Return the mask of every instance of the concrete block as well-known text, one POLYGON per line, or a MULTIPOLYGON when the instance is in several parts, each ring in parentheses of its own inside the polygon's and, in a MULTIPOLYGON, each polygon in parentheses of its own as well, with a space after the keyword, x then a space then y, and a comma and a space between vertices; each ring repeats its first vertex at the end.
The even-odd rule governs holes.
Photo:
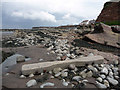
POLYGON ((43 70, 48 70, 46 71, 52 70, 57 67, 61 67, 62 69, 67 68, 69 64, 75 64, 77 66, 84 66, 86 64, 92 64, 93 62, 99 64, 103 62, 104 58, 101 56, 90 56, 88 57, 84 57, 76 59, 71 60, 59 61, 47 62, 35 63, 31 64, 27 64, 23 65, 21 69, 22 73, 22 74, 27 75, 31 74, 31 73, 35 74, 36 72, 39 73, 43 72, 43 70))

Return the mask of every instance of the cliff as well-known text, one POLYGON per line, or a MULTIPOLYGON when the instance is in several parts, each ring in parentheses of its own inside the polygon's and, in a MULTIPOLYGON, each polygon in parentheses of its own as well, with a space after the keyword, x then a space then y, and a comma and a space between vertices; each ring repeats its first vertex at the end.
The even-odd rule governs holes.
POLYGON ((113 2, 112 0, 110 1, 105 3, 103 8, 101 12, 96 21, 97 22, 103 22, 110 25, 120 25, 120 0, 116 0, 116 3, 115 1, 113 2))

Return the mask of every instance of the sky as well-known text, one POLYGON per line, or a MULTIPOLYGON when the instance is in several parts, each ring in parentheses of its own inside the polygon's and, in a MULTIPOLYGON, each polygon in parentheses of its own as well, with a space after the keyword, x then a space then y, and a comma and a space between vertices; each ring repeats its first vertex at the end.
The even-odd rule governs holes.
POLYGON ((2 0, 2 28, 20 28, 25 29, 34 27, 45 26, 52 26, 69 25, 73 25, 78 24, 82 21, 85 20, 89 20, 96 19, 100 13, 103 7, 104 3, 108 1, 109 0, 2 0))

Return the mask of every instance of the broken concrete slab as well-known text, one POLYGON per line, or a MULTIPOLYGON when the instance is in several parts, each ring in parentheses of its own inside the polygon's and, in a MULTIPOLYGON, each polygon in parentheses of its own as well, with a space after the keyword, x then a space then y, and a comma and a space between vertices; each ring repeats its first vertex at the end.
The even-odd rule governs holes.
POLYGON ((60 67, 64 69, 64 68, 68 67, 69 64, 75 64, 77 66, 84 66, 86 64, 92 64, 93 62, 98 63, 98 64, 103 62, 104 58, 101 56, 90 56, 88 57, 84 57, 76 59, 71 60, 59 61, 47 62, 35 63, 31 64, 27 64, 23 65, 21 69, 22 73, 22 74, 27 75, 31 74, 31 73, 35 74, 36 73, 40 73, 44 71, 42 70, 49 70, 47 71, 52 70, 57 67, 60 67))

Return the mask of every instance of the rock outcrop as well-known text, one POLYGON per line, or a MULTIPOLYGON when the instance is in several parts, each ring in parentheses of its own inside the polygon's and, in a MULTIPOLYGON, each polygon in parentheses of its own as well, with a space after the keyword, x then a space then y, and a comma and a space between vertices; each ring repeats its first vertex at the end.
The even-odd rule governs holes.
POLYGON ((119 42, 120 44, 119 39, 119 34, 118 33, 114 33, 111 28, 111 27, 102 23, 101 23, 97 26, 96 26, 94 31, 89 34, 85 35, 85 39, 86 38, 93 41, 101 44, 115 47, 120 48, 119 42))

